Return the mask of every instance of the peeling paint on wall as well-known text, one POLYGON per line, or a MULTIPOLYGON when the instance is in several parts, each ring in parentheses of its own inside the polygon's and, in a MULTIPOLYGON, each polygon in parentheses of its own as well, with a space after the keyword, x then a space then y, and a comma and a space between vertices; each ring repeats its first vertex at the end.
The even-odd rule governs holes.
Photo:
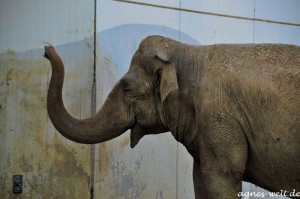
MULTIPOLYGON (((35 51, 31 51, 22 53, 15 53, 11 50, 0 54, 0 114, 1 118, 0 122, 1 126, 0 131, 0 198, 14 198, 18 195, 12 194, 12 175, 18 174, 23 176, 23 191, 17 198, 89 198, 90 191, 90 145, 80 145, 69 141, 56 132, 48 117, 46 109, 46 101, 47 91, 51 70, 49 62, 42 57, 43 49, 35 51)), ((65 55, 63 58, 66 64, 66 69, 69 75, 66 76, 66 81, 71 82, 64 86, 64 90, 70 90, 64 94, 68 108, 76 117, 86 117, 90 115, 90 109, 85 107, 91 105, 91 85, 92 83, 88 77, 93 73, 92 54, 86 49, 85 44, 74 43, 67 46, 56 47, 60 51, 65 49, 82 48, 79 52, 84 58, 79 57, 75 63, 65 55), (71 97, 75 99, 68 100, 71 97)), ((74 51, 75 55, 79 51, 74 51)))

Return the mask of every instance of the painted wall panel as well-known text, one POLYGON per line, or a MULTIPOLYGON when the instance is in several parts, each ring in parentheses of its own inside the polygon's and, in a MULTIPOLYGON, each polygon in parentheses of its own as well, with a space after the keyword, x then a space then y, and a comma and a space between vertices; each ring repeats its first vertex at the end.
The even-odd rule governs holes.
POLYGON ((272 43, 279 43, 292 44, 299 45, 300 41, 299 35, 300 25, 300 11, 299 13, 300 6, 300 2, 295 0, 291 0, 287 1, 279 0, 272 1, 266 0, 261 1, 256 1, 255 17, 259 18, 263 18, 268 20, 282 22, 291 23, 293 24, 282 24, 274 23, 260 22, 256 21, 254 27, 254 43, 265 43, 267 42, 272 43))
POLYGON ((253 21, 234 19, 236 18, 226 18, 218 16, 213 16, 193 13, 187 12, 182 12, 180 19, 180 25, 181 31, 189 35, 197 40, 199 45, 207 45, 221 43, 253 43, 253 21))
POLYGON ((162 1, 158 0, 135 0, 131 1, 125 0, 114 0, 116 1, 132 3, 134 4, 135 3, 139 4, 152 5, 156 5, 160 7, 172 7, 179 8, 180 6, 181 1, 179 0, 166 0, 162 1))
POLYGON ((300 5, 298 0, 258 0, 260 1, 255 1, 255 17, 269 20, 276 21, 292 23, 299 24, 300 18, 300 14, 299 9, 300 11, 300 5))
POLYGON ((6 199, 11 198, 90 198, 90 185, 91 163, 90 146, 73 143, 57 133, 47 115, 46 106, 46 97, 51 71, 50 64, 43 57, 45 41, 50 42, 54 45, 64 61, 66 69, 66 75, 63 96, 66 107, 74 116, 82 118, 91 115, 91 94, 93 71, 93 15, 90 11, 94 10, 94 1, 86 1, 82 3, 78 1, 53 1, 49 2, 33 1, 12 1, 0 0, 0 7, 0 90, 0 183, 0 198, 6 199), (12 193, 12 176, 15 174, 23 175, 23 193, 17 195, 12 193))
MULTIPOLYGON (((134 149, 130 148, 130 131, 113 140, 100 144, 96 146, 95 183, 95 198, 176 198, 176 178, 177 144, 170 134, 166 134, 144 137, 134 149)), ((179 13, 175 11, 166 11, 156 8, 116 2, 110 2, 98 1, 97 18, 97 55, 98 59, 97 66, 97 101, 100 106, 113 86, 117 81, 128 69, 130 65, 131 58, 137 49, 140 42, 145 36, 152 34, 160 34, 178 39, 179 35, 178 30, 178 25, 179 13), (130 9, 130 15, 127 14, 130 9), (114 15, 110 15, 113 11, 114 15)))
POLYGON ((174 1, 170 0, 161 1, 157 0, 113 0, 115 1, 133 4, 138 4, 146 6, 155 7, 159 7, 165 9, 178 10, 182 10, 188 12, 204 13, 208 14, 227 15, 239 17, 243 17, 252 18, 254 17, 254 0, 241 0, 243 1, 237 0, 213 0, 209 1, 203 0, 178 0, 174 1))
POLYGON ((0 23, 1 31, 0 40, 1 46, 0 51, 11 48, 18 52, 27 50, 40 49, 46 42, 50 42, 54 45, 59 45, 77 41, 82 41, 83 39, 92 37, 94 32, 93 20, 94 16, 92 1, 89 0, 85 3, 79 0, 72 1, 68 0, 60 1, 61 0, 45 1, 35 1, 31 0, 27 1, 7 0, 0 0, 0 23))
POLYGON ((212 0, 208 1, 204 0, 181 0, 181 8, 186 9, 193 11, 199 11, 204 12, 221 15, 226 15, 242 17, 253 18, 254 14, 254 0, 212 0))
MULTIPOLYGON (((267 39, 268 23, 250 20, 255 16, 263 18, 263 15, 255 15, 255 1, 193 1, 167 2, 156 2, 144 0, 140 1, 111 1, 107 0, 98 2, 97 13, 97 43, 99 48, 97 53, 99 60, 97 66, 97 83, 98 90, 101 88, 97 98, 101 103, 112 86, 126 71, 129 65, 131 57, 143 37, 152 34, 159 34, 174 38, 187 43, 205 45, 219 43, 248 43, 268 41, 276 42, 276 39, 267 39), (265 28, 266 33, 262 33, 261 28, 265 28), (131 11, 129 16, 127 10, 131 11), (262 35, 266 35, 264 40, 262 35), (258 24, 262 24, 260 28, 258 24)), ((171 173, 166 173, 164 177, 156 178, 157 170, 163 167, 168 167, 173 161, 166 162, 165 165, 155 161, 155 166, 146 162, 143 158, 155 160, 163 155, 158 153, 153 157, 144 152, 135 154, 135 150, 152 151, 153 146, 152 141, 157 146, 158 142, 151 140, 164 135, 154 136, 146 136, 132 152, 128 147, 129 143, 130 131, 119 138, 98 146, 96 157, 97 161, 96 174, 96 198, 105 195, 114 198, 126 198, 126 194, 134 198, 153 198, 168 198, 169 195, 159 194, 154 182, 152 188, 149 183, 155 178, 160 187, 174 187, 173 183, 161 186, 162 179, 167 179, 169 183, 173 178, 171 173), (149 170, 156 168, 151 176, 140 167, 140 161, 149 170), (118 151, 123 143, 127 144, 124 150, 118 151), (115 169, 120 171, 119 175, 113 176, 115 169), (128 184, 138 185, 134 188, 128 186, 128 184), (121 166, 123 171, 118 170, 116 166, 121 166), (116 190, 112 191, 108 191, 109 187, 116 190), (148 190, 155 190, 151 193, 147 193, 148 190), (140 195, 132 195, 133 191, 140 195), (132 174, 135 178, 129 178, 132 174)), ((192 165, 192 158, 181 144, 177 144, 176 150, 177 168, 171 170, 176 172, 176 198, 193 198, 192 165)), ((280 38, 280 32, 291 33, 286 36, 282 36, 278 41, 297 44, 297 27, 290 27, 285 28, 281 25, 275 24, 279 28, 272 33, 280 38)), ((261 190, 248 183, 243 183, 244 191, 257 191, 261 190)), ((174 139, 170 136, 166 135, 166 139, 174 139)), ((173 156, 168 155, 171 160, 173 156)))
MULTIPOLYGON (((139 5, 123 2, 114 1, 110 0, 105 0, 101 1, 98 1, 97 6, 97 22, 96 26, 97 32, 99 32, 123 25, 130 24, 156 25, 159 25, 161 30, 168 27, 174 29, 178 31, 179 29, 179 22, 178 24, 179 16, 179 12, 172 10, 167 10, 163 9, 164 12, 161 11, 162 9, 154 7, 148 6, 139 5)), ((138 27, 137 26, 135 31, 143 33, 143 29, 138 27)), ((155 34, 155 28, 152 34, 155 34)), ((141 38, 145 37, 147 35, 143 35, 141 38)), ((177 0, 173 2, 177 2, 177 0)))
POLYGON ((300 36, 299 38, 300 32, 300 18, 299 21, 299 26, 282 25, 278 24, 270 23, 259 22, 255 22, 254 33, 254 42, 257 43, 278 43, 289 44, 300 45, 300 36))

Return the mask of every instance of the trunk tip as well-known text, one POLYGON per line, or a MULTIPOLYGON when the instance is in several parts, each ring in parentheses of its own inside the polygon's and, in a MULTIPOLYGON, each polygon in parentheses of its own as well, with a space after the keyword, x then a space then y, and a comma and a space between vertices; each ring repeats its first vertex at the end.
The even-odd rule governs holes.
POLYGON ((49 53, 50 55, 51 51, 55 51, 53 46, 49 43, 48 44, 47 42, 48 46, 44 46, 45 51, 44 56, 46 58, 49 60, 49 53))

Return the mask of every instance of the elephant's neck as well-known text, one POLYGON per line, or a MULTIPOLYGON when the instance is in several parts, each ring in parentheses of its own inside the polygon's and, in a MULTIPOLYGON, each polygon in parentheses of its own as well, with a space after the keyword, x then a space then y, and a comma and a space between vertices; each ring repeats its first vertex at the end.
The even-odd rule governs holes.
POLYGON ((196 123, 196 116, 192 114, 195 113, 191 104, 191 107, 183 95, 181 95, 177 92, 172 92, 174 93, 169 94, 164 103, 164 111, 166 123, 172 134, 176 140, 184 145, 192 156, 198 158, 198 149, 197 145, 198 139, 198 129, 196 123))
POLYGON ((198 136, 198 132, 196 128, 192 127, 185 130, 182 130, 178 128, 175 130, 171 130, 171 132, 174 137, 178 142, 182 143, 190 154, 194 159, 194 160, 199 161, 200 157, 199 151, 198 136))

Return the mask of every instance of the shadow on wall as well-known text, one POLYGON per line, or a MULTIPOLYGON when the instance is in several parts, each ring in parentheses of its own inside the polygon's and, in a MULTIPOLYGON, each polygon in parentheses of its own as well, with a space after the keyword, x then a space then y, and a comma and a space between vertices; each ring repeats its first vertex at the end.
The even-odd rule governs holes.
MULTIPOLYGON (((186 43, 195 45, 199 45, 199 42, 194 39, 186 34, 174 29, 164 26, 153 25, 135 24, 126 24, 102 31, 99 33, 97 33, 97 43, 100 50, 100 54, 102 54, 106 57, 110 57, 115 63, 118 67, 120 71, 115 71, 118 76, 118 78, 128 70, 133 53, 137 50, 139 43, 146 37, 150 35, 159 35, 171 38, 186 43)), ((99 59, 102 57, 100 55, 99 59)))
MULTIPOLYGON (((112 64, 109 68, 118 78, 128 70, 133 53, 137 50, 139 43, 146 37, 152 35, 159 35, 175 39, 184 43, 195 45, 200 45, 199 42, 188 35, 175 29, 169 27, 156 25, 134 24, 125 24, 102 31, 96 34, 97 46, 97 58, 99 62, 103 58, 108 58, 112 64)), ((66 63, 70 62, 76 64, 75 58, 85 56, 88 58, 93 60, 93 54, 87 56, 87 53, 91 53, 91 49, 93 48, 94 38, 86 38, 82 40, 70 43, 55 46, 56 50, 63 58, 66 63)), ((11 59, 31 61, 42 58, 44 53, 44 49, 42 45, 41 49, 35 50, 30 50, 22 52, 14 52, 13 50, 9 49, 0 53, 0 59, 11 59)), ((82 59, 86 60, 86 58, 78 58, 82 59)), ((51 43, 52 41, 47 41, 51 43)))

